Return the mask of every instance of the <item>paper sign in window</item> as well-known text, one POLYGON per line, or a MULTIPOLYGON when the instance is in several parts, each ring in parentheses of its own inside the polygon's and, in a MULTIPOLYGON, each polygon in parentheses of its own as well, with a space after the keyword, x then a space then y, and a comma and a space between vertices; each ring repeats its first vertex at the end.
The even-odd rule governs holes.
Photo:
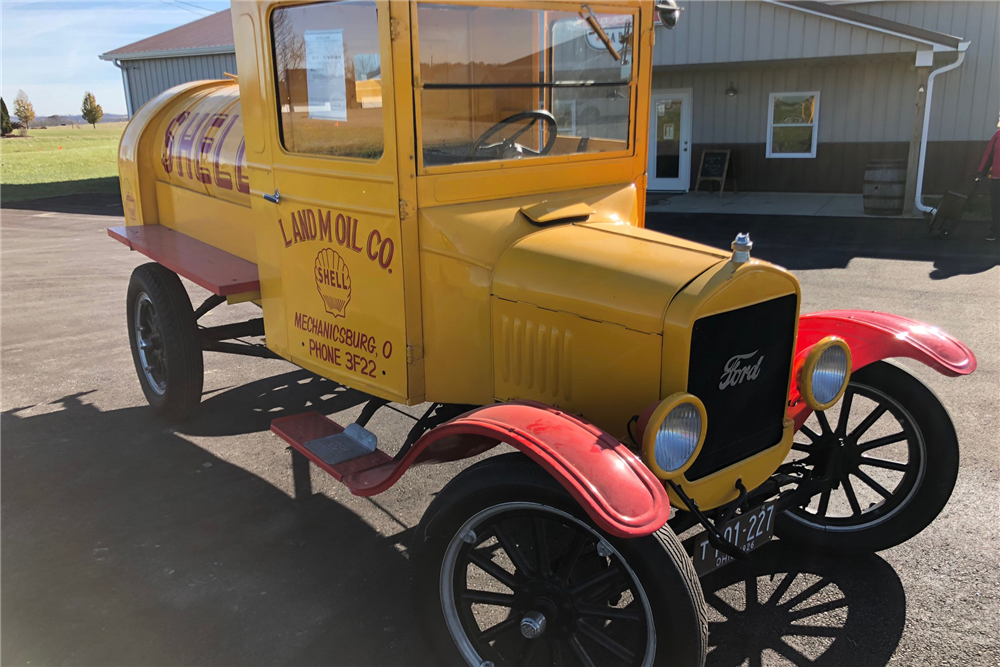
POLYGON ((305 31, 306 60, 309 118, 342 121, 347 121, 347 101, 344 56, 343 30, 331 30, 305 31))

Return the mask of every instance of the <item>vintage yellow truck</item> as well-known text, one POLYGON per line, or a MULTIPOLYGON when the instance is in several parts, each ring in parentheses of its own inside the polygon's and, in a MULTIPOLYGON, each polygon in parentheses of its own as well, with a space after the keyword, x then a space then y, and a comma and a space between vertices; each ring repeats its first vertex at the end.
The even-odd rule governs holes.
POLYGON ((751 257, 752 241, 742 234, 724 251, 644 229, 653 44, 669 37, 679 12, 672 2, 423 2, 267 0, 232 4, 239 77, 180 85, 150 100, 130 121, 120 145, 120 175, 126 225, 108 234, 155 261, 136 268, 127 291, 127 323, 138 380, 152 407, 180 419, 201 400, 204 351, 279 357, 371 396, 357 422, 344 428, 316 412, 280 417, 271 427, 294 451, 363 496, 385 491, 413 464, 470 458, 503 443, 519 451, 470 466, 436 496, 419 527, 413 551, 421 619, 443 659, 464 664, 700 665, 707 653, 707 615, 697 576, 746 555, 773 536, 842 552, 867 552, 898 544, 928 526, 948 500, 958 471, 958 442, 948 414, 930 391, 886 357, 911 357, 952 376, 973 372, 976 358, 965 345, 933 327, 885 313, 846 311, 800 314, 800 283, 784 269, 751 257), (404 443, 378 443, 365 424, 387 403, 430 404, 404 443), (262 316, 246 322, 207 328, 198 319, 225 302, 258 304, 262 316), (194 308, 179 275, 212 292, 194 308))

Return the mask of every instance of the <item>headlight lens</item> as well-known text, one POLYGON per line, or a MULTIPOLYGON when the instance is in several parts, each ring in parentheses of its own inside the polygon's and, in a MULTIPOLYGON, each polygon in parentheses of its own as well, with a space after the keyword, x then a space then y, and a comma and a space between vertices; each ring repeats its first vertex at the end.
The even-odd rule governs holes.
POLYGON ((828 337, 818 342, 807 357, 803 367, 803 396, 809 406, 816 410, 827 410, 840 399, 849 381, 852 362, 849 348, 843 340, 833 337, 828 337))
POLYGON ((695 459, 704 440, 706 428, 706 411, 701 401, 691 394, 679 393, 667 398, 657 406, 650 418, 643 436, 643 450, 647 463, 656 475, 665 479, 676 477, 683 473, 695 459))

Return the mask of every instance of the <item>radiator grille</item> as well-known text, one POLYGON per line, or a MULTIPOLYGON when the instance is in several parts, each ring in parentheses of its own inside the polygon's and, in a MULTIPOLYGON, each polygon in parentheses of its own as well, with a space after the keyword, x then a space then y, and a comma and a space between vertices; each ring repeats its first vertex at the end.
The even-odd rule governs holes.
POLYGON ((797 312, 797 297, 793 294, 748 307, 698 319, 693 327, 688 382, 689 391, 703 401, 706 407, 708 428, 704 448, 684 476, 691 481, 699 479, 777 444, 781 440, 797 312))

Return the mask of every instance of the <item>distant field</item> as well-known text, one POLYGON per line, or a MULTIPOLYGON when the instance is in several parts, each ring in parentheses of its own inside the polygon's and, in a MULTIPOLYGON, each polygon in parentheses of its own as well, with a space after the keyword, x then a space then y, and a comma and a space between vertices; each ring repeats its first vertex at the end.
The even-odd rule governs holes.
POLYGON ((119 140, 125 127, 125 122, 98 123, 96 129, 88 125, 68 126, 31 130, 28 137, 12 137, 0 139, 0 201, 10 202, 81 193, 118 191, 117 155, 119 140))

